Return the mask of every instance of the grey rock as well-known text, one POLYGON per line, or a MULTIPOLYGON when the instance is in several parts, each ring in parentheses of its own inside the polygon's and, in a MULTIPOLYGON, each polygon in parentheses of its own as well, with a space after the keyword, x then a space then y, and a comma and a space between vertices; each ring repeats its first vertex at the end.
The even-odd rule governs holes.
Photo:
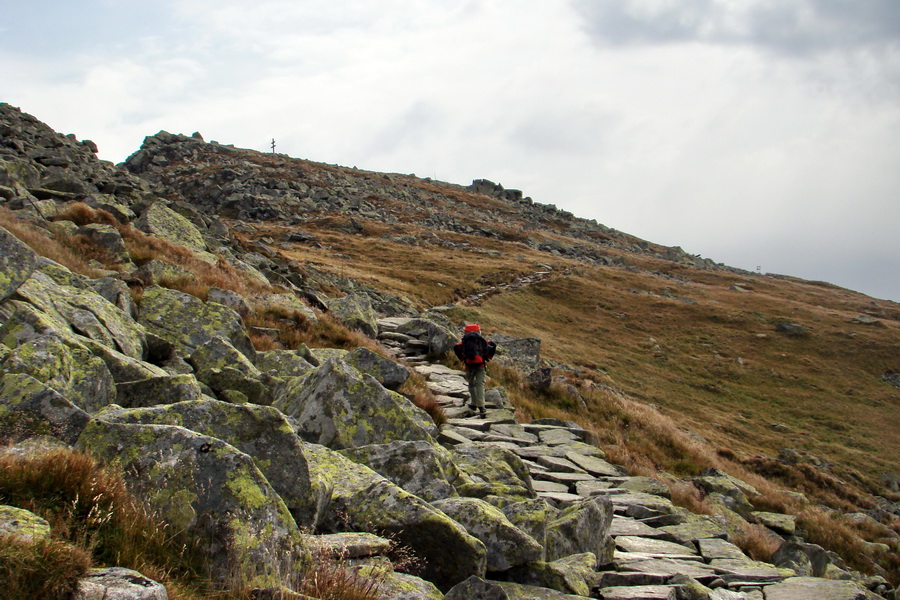
POLYGON ((77 589, 74 594, 72 600, 168 600, 168 595, 166 589, 163 585, 144 576, 139 572, 119 567, 109 567, 111 568, 93 569, 84 577, 79 580, 77 589))
POLYGON ((603 497, 596 496, 591 498, 582 499, 563 510, 548 523, 547 530, 546 558, 549 562, 569 555, 590 552, 596 556, 599 564, 608 564, 612 557, 613 545, 609 532, 613 514, 613 510, 609 500, 603 497))
POLYGON ((37 263, 37 256, 33 251, 4 228, 0 227, 0 303, 8 298, 32 275, 37 263))
POLYGON ((9 441, 16 442, 40 435, 50 435, 67 443, 74 443, 90 420, 90 416, 47 385, 24 373, 6 373, 0 379, 0 434, 9 441))

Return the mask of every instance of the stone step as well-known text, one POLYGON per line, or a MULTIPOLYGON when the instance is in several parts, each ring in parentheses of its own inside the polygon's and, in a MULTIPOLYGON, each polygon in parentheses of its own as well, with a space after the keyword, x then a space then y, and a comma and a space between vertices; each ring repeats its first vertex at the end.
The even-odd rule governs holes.
POLYGON ((675 586, 633 586, 629 587, 609 587, 600 589, 598 597, 604 600, 677 600, 677 590, 675 586))

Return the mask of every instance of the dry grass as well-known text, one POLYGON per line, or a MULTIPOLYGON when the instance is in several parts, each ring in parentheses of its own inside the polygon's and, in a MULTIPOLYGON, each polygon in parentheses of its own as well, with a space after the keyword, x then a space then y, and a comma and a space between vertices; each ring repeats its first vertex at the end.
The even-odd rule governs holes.
POLYGON ((2 582, 2 597, 6 600, 33 600, 37 598, 68 598, 76 590, 79 579, 87 572, 91 565, 90 553, 84 549, 59 540, 40 540, 33 542, 26 542, 17 536, 0 535, 0 582, 2 582))
MULTIPOLYGON (((113 469, 102 466, 86 454, 67 450, 57 450, 30 457, 0 455, 0 502, 28 510, 47 520, 51 526, 53 543, 40 548, 41 556, 33 568, 53 569, 55 577, 64 579, 84 566, 86 556, 90 562, 134 569, 177 590, 190 590, 189 580, 202 580, 203 565, 190 540, 153 517, 127 492, 121 474, 113 469)), ((20 561, 28 557, 16 551, 20 561)))

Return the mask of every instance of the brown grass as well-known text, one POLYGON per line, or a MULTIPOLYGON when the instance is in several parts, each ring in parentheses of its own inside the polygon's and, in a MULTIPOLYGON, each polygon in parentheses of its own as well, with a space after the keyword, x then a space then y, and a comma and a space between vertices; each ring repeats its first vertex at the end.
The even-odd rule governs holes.
POLYGON ((53 540, 43 551, 54 556, 54 562, 42 559, 46 569, 52 568, 60 578, 81 568, 87 555, 95 563, 134 569, 167 585, 170 581, 175 589, 190 590, 185 581, 202 580, 200 574, 205 570, 191 542, 179 532, 173 532, 166 524, 150 515, 126 490, 121 474, 114 469, 102 466, 86 454, 68 450, 57 450, 29 457, 0 454, 0 502, 29 510, 50 522, 53 540))
POLYGON ((2 582, 2 597, 6 600, 33 600, 37 598, 68 598, 77 589, 78 581, 91 567, 91 558, 88 551, 59 540, 40 540, 33 542, 26 542, 17 536, 0 535, 0 582, 2 582))

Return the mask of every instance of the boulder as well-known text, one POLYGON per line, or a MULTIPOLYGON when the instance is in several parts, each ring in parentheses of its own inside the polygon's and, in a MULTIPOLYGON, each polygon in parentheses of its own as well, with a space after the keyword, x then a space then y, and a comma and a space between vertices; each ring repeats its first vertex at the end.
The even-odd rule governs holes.
POLYGON ((271 394, 263 375, 245 355, 240 352, 225 339, 218 337, 214 337, 197 348, 190 356, 190 361, 196 370, 198 379, 209 386, 220 397, 229 390, 239 392, 251 402, 258 404, 267 404, 271 402, 271 394))
POLYGON ((361 372, 369 374, 385 387, 392 390, 399 388, 409 377, 409 372, 406 367, 394 361, 384 357, 364 347, 360 347, 348 353, 342 360, 351 365, 361 372))
POLYGON ((432 506, 440 510, 462 525, 468 533, 482 542, 487 550, 487 571, 503 571, 541 559, 543 552, 541 545, 526 533, 512 524, 501 511, 481 499, 456 497, 432 502, 432 506))
POLYGON ((796 517, 793 515, 761 511, 754 511, 750 513, 753 520, 758 523, 772 530, 781 535, 793 535, 796 529, 796 517))
MULTIPOLYGON (((37 255, 27 246, 5 229, 0 226, 0 302, 6 301, 24 282, 30 278, 36 267, 37 261, 37 255)), ((0 165, 8 164, 0 161, 0 165)), ((0 174, 4 173, 0 167, 0 174)))
POLYGON ((591 585, 596 577, 595 565, 597 564, 597 557, 590 553, 585 553, 568 556, 552 562, 535 562, 514 568, 505 573, 505 578, 512 582, 552 589, 564 593, 580 596, 590 596, 591 585))
POLYGON ((373 566, 365 566, 359 569, 359 575, 377 581, 377 588, 379 597, 394 600, 443 600, 444 596, 436 586, 430 582, 418 577, 404 573, 396 572, 390 569, 373 566))
POLYGON ((167 375, 120 383, 116 386, 116 404, 126 408, 148 407, 178 402, 199 400, 203 396, 203 392, 196 378, 191 374, 167 375))
POLYGON ((161 202, 155 202, 146 208, 134 224, 136 228, 144 232, 188 248, 193 251, 205 251, 207 247, 200 231, 187 219, 169 208, 161 202))
POLYGON ((241 295, 231 290, 212 287, 208 290, 207 297, 207 301, 221 304, 233 309, 240 315, 245 318, 251 313, 250 307, 245 298, 241 295))
POLYGON ((461 525, 414 495, 409 494, 365 466, 354 463, 347 458, 320 445, 304 443, 304 447, 310 466, 310 472, 314 489, 327 490, 330 498, 322 526, 322 531, 368 531, 388 536, 408 548, 422 561, 424 578, 445 590, 472 575, 484 576, 486 566, 486 550, 481 542, 468 534, 461 525))
POLYGON ((0 505, 0 536, 11 536, 22 542, 31 543, 41 540, 49 540, 51 535, 50 524, 44 519, 27 510, 7 505, 0 505))
POLYGON ((168 600, 168 595, 166 589, 163 585, 144 576, 139 572, 119 567, 91 569, 88 574, 79 580, 78 587, 71 600, 168 600))
POLYGON ((126 410, 108 410, 98 417, 109 422, 149 425, 177 425, 198 433, 222 440, 253 458, 256 465, 285 503, 300 528, 314 528, 318 520, 318 499, 313 495, 308 466, 302 446, 293 429, 282 414, 273 408, 249 404, 237 405, 205 398, 159 406, 126 410))
POLYGON ((220 585, 225 583, 258 587, 279 585, 284 577, 296 576, 308 566, 309 557, 296 524, 284 503, 248 455, 219 439, 203 435, 178 426, 122 424, 93 420, 79 437, 76 447, 92 453, 105 462, 117 461, 121 464, 129 491, 141 499, 176 531, 184 531, 198 539, 208 561, 212 578, 220 585))
POLYGON ((105 224, 91 223, 77 229, 76 233, 83 236, 104 250, 115 263, 124 263, 130 261, 130 256, 126 248, 125 243, 120 233, 115 227, 105 224))
POLYGON ((776 567, 793 569, 799 576, 823 577, 832 562, 828 552, 818 545, 795 541, 786 541, 772 554, 771 561, 776 567))
POLYGON ((541 340, 537 338, 518 338, 502 335, 494 335, 489 338, 497 344, 497 354, 495 359, 498 363, 505 364, 529 371, 537 369, 540 365, 540 356, 541 340))
POLYGON ((146 285, 160 284, 163 280, 168 279, 170 280, 183 279, 193 280, 195 276, 192 272, 185 268, 168 262, 163 260, 153 259, 143 264, 138 269, 134 271, 133 276, 139 279, 146 285))
POLYGON ((426 342, 427 346, 427 356, 431 359, 436 359, 441 357, 451 350, 458 340, 458 336, 449 328, 433 319, 419 318, 413 318, 400 322, 395 332, 426 342))
MULTIPOLYGON (((560 512, 544 500, 540 498, 500 503, 492 502, 493 498, 489 496, 486 501, 494 503, 515 526, 524 531, 539 543, 542 547, 546 547, 547 533, 547 525, 560 512)), ((545 559, 547 553, 542 553, 541 560, 545 559)))
POLYGON ((31 376, 53 389, 83 410, 91 412, 116 401, 116 388, 112 375, 102 360, 94 356, 83 346, 70 345, 62 338, 52 333, 33 338, 21 344, 9 353, 0 366, 0 375, 8 373, 23 373, 31 376))
POLYGON ((110 277, 104 277, 99 279, 89 280, 86 282, 94 291, 116 306, 131 319, 136 320, 137 316, 137 307, 130 293, 129 287, 124 281, 110 277))
POLYGON ((341 453, 357 463, 365 465, 405 490, 429 502, 457 496, 453 483, 459 481, 461 474, 453 461, 449 451, 436 444, 424 441, 410 441, 398 440, 387 444, 368 445, 342 450, 341 453))
POLYGON ((369 297, 364 294, 358 293, 348 295, 341 298, 332 299, 327 301, 329 311, 340 321, 348 327, 355 329, 372 338, 376 337, 378 332, 377 317, 372 307, 369 297))
POLYGON ((528 468, 519 456, 509 450, 491 443, 476 442, 471 444, 454 447, 452 451, 453 460, 469 481, 457 486, 457 490, 462 495, 474 495, 479 498, 489 494, 519 496, 518 501, 536 497, 528 468))
POLYGON ((290 350, 272 350, 257 353, 255 364, 259 371, 273 377, 285 379, 292 377, 301 377, 306 375, 315 370, 316 367, 305 359, 298 351, 290 350))
POLYGON ((41 272, 36 272, 18 288, 17 295, 44 313, 64 337, 70 337, 61 332, 79 334, 135 359, 143 359, 146 353, 146 338, 143 329, 116 306, 92 290, 79 289, 71 286, 58 284, 49 276, 41 272))
POLYGON ((598 565, 608 564, 612 561, 613 544, 609 532, 614 509, 608 499, 602 496, 595 496, 572 504, 560 512, 547 526, 546 558, 550 562, 571 555, 589 552, 594 554, 598 561, 598 565))
POLYGON ((338 449, 374 444, 382 444, 397 440, 417 440, 432 441, 430 431, 434 428, 430 418, 403 396, 387 390, 371 377, 340 361, 329 359, 313 373, 286 383, 279 391, 273 405, 293 419, 298 433, 304 440, 338 449))
POLYGON ((74 442, 90 420, 90 416, 56 391, 29 375, 22 373, 8 373, 0 377, 0 438, 10 442, 16 442, 42 435, 50 435, 69 444, 74 442))
POLYGON ((576 596, 545 588, 515 583, 485 580, 479 577, 473 576, 455 586, 444 595, 444 600, 585 600, 585 596, 576 596))
POLYGON ((148 331, 173 344, 180 354, 188 356, 200 346, 216 337, 223 338, 252 361, 255 352, 239 315, 231 309, 213 302, 205 303, 195 297, 185 293, 156 286, 150 286, 145 289, 141 300, 139 321, 148 331))

